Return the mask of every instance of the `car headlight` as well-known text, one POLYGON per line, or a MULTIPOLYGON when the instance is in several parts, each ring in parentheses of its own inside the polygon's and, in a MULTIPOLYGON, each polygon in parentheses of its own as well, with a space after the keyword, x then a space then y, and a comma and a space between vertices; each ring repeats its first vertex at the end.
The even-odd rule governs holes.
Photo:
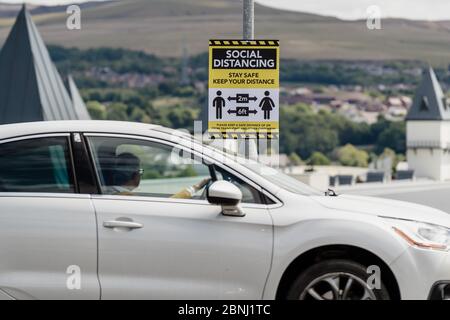
POLYGON ((450 250, 450 229, 441 226, 410 220, 406 220, 391 218, 385 218, 388 223, 390 223, 396 233, 410 244, 417 247, 421 248, 439 250, 450 250))

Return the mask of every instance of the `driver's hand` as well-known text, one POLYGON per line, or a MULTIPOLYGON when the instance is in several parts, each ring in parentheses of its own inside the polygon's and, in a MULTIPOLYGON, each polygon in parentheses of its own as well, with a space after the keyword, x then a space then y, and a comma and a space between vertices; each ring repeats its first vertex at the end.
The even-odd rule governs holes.
POLYGON ((194 188, 196 192, 200 190, 206 186, 211 180, 211 178, 207 178, 201 181, 197 184, 192 187, 194 188))

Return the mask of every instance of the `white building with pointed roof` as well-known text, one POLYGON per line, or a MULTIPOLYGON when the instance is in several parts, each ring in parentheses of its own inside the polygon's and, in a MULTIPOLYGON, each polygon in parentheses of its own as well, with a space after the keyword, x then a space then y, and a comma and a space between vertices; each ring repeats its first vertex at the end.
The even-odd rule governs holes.
MULTIPOLYGON (((78 101, 73 102, 57 70, 52 61, 45 45, 29 13, 24 5, 18 16, 14 25, 0 53, 0 124, 37 121, 68 120, 86 120, 90 118, 85 106, 78 101)), ((81 95, 75 99, 81 99, 81 95)))
POLYGON ((440 181, 450 180, 450 106, 447 105, 446 100, 436 76, 431 67, 424 72, 422 81, 415 95, 413 104, 406 119, 407 121, 407 156, 409 168, 415 171, 416 178, 427 178, 440 181))
POLYGON ((90 119, 90 116, 88 112, 87 108, 81 95, 71 74, 68 77, 68 88, 69 92, 72 102, 75 113, 78 119, 90 119))

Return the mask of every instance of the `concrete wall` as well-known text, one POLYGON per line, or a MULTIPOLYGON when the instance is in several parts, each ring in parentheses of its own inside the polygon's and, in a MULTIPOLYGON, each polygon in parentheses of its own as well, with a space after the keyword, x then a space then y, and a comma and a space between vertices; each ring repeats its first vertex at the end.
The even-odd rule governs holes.
POLYGON ((320 191, 321 191, 325 192, 329 187, 329 175, 325 173, 305 173, 301 174, 292 174, 291 176, 300 181, 320 191))
POLYGON ((407 157, 408 163, 409 168, 415 171, 415 176, 419 178, 425 178, 440 181, 447 180, 443 172, 443 151, 436 149, 418 149, 414 150, 410 149, 407 153, 407 157))

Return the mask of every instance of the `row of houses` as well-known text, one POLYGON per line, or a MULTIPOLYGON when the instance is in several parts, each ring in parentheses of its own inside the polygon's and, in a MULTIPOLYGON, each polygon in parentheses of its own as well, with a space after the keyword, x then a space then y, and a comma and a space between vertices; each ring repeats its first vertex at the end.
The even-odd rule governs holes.
POLYGON ((303 103, 314 106, 317 110, 326 109, 339 113, 351 120, 357 122, 365 122, 371 124, 377 121, 378 115, 382 115, 391 120, 404 120, 412 103, 412 99, 406 95, 390 96, 384 99, 374 98, 364 92, 356 86, 348 89, 331 86, 322 90, 325 92, 317 92, 307 87, 294 88, 289 90, 285 89, 285 93, 281 98, 282 102, 289 105, 303 103))

